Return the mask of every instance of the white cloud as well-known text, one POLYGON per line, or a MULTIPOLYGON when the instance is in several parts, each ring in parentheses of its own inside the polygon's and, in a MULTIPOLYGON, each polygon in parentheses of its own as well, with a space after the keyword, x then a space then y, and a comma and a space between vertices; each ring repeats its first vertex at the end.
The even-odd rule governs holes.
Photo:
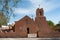
POLYGON ((47 12, 51 11, 57 8, 58 7, 60 7, 60 3, 54 3, 54 1, 53 0, 46 2, 46 0, 29 0, 34 7, 28 9, 20 8, 15 8, 15 9, 14 13, 23 14, 31 14, 32 12, 35 13, 36 8, 38 8, 40 4, 41 9, 42 8, 44 8, 44 11, 47 12))
POLYGON ((30 0, 31 2, 32 3, 36 5, 38 4, 38 5, 42 3, 44 1, 42 0, 30 0))
POLYGON ((15 8, 14 13, 21 14, 27 14, 31 11, 29 9, 17 8, 15 8))
MULTIPOLYGON (((26 14, 30 16, 31 16, 31 13, 35 18, 36 8, 38 8, 40 4, 40 8, 43 8, 45 12, 53 11, 55 9, 59 7, 60 7, 60 2, 56 1, 55 3, 55 0, 48 0, 46 3, 46 0, 29 0, 33 6, 30 6, 33 8, 27 8, 29 9, 23 8, 14 8, 14 13, 21 14, 27 15, 26 14)), ((56 19, 51 19, 53 20, 56 22, 57 19, 55 18, 56 19)), ((48 16, 49 21, 51 18, 49 20, 49 18, 48 16)), ((25 0, 23 0, 23 1, 24 1, 25 0)), ((21 4, 21 6, 22 6, 22 5, 21 4)), ((53 18, 54 18, 54 17, 53 16, 53 18)))
POLYGON ((44 8, 44 11, 47 12, 51 11, 58 7, 60 7, 60 3, 56 2, 56 3, 52 0, 51 0, 47 2, 45 1, 47 0, 30 0, 33 5, 34 5, 35 9, 39 7, 40 4, 40 7, 44 8))
POLYGON ((36 8, 38 8, 39 6, 40 4, 40 8, 43 8, 44 10, 44 12, 48 12, 53 10, 59 7, 60 7, 60 3, 56 2, 56 4, 53 0, 45 2, 47 1, 45 0, 29 0, 33 6, 33 7, 28 9, 20 8, 15 8, 15 9, 14 13, 23 14, 31 14, 31 13, 35 14, 36 10, 35 12, 36 8))
POLYGON ((29 0, 34 7, 28 9, 20 8, 15 8, 15 9, 14 13, 23 14, 29 14, 33 12, 35 13, 36 8, 40 7, 39 6, 39 4, 41 8, 44 8, 44 11, 47 12, 51 11, 57 8, 58 7, 60 7, 60 3, 56 2, 56 3, 52 0, 46 2, 46 0, 29 0))

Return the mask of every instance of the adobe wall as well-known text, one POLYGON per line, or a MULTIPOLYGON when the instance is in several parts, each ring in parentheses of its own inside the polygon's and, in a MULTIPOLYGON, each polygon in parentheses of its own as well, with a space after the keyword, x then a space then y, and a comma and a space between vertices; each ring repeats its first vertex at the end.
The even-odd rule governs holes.
POLYGON ((41 38, 60 38, 60 32, 53 31, 49 33, 46 33, 38 32, 38 37, 41 38))
MULTIPOLYGON (((20 36, 22 35, 15 33, 17 32, 10 32, 6 33, 0 32, 0 38, 25 38, 29 35, 25 36, 20 36)), ((53 38, 57 37, 55 38, 60 37, 60 32, 57 32, 45 33, 38 32, 38 38, 53 38)), ((23 33, 23 35, 24 35, 24 34, 23 33)))
POLYGON ((21 35, 22 36, 27 36, 28 35, 27 30, 28 27, 29 29, 29 34, 31 34, 36 33, 37 35, 38 28, 35 24, 30 18, 26 17, 21 20, 17 22, 16 21, 15 27, 15 31, 21 35), (27 19, 28 21, 27 22, 29 23, 26 23, 26 21, 27 19))

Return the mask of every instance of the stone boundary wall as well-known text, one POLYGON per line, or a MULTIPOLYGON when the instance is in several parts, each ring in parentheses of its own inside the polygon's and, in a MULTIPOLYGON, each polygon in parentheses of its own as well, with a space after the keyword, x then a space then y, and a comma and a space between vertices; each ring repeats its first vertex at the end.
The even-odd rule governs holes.
MULTIPOLYGON (((20 34, 18 34, 15 32, 8 32, 6 33, 0 32, 0 38, 27 38, 29 36, 27 35, 24 37, 20 36, 20 34)), ((58 32, 53 32, 51 33, 45 33, 47 34, 43 33, 38 33, 38 38, 60 38, 60 33, 58 32)))

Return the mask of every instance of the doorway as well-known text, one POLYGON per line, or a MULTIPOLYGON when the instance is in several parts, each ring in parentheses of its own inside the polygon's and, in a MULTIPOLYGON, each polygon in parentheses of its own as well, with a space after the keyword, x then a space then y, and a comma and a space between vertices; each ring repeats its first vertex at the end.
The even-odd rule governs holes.
POLYGON ((29 34, 29 28, 27 28, 27 34, 29 34))

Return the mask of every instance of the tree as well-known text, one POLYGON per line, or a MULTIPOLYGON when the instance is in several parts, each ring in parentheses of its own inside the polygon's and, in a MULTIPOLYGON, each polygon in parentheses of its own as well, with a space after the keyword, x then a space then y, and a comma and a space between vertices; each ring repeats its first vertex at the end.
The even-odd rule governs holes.
POLYGON ((56 28, 59 28, 60 30, 60 20, 58 24, 56 24, 56 28))
POLYGON ((49 26, 53 29, 55 28, 54 25, 54 24, 50 19, 48 22, 49 26))
POLYGON ((60 20, 59 23, 55 25, 55 30, 59 31, 60 33, 60 20))
POLYGON ((0 11, 3 12, 6 17, 7 17, 7 18, 9 22, 10 17, 13 16, 14 16, 13 11, 13 7, 16 7, 18 2, 20 1, 18 0, 0 0, 0 11))
POLYGON ((7 25, 7 19, 5 15, 1 12, 0 13, 0 25, 7 25))

